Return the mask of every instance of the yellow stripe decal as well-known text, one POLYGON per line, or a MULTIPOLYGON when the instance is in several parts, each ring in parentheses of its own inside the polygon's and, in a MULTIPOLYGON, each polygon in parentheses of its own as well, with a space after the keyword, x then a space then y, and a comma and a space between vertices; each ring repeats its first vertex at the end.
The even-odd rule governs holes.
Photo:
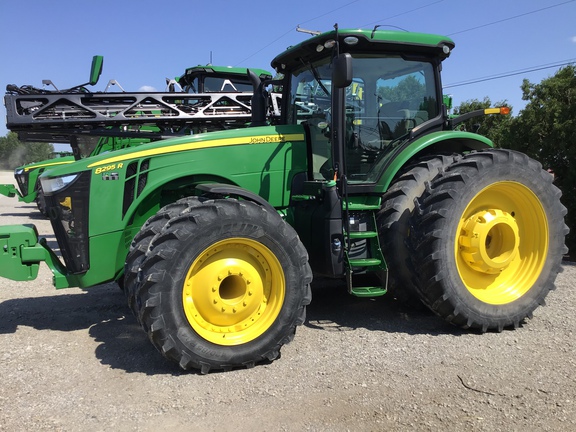
POLYGON ((25 168, 24 169, 25 172, 30 170, 47 166, 52 166, 64 164, 68 164, 74 162, 74 160, 70 161, 67 161, 51 163, 40 164, 38 165, 29 166, 25 168))
POLYGON ((287 134, 285 135, 279 134, 277 135, 251 136, 207 141, 194 142, 175 145, 147 150, 136 151, 129 154, 118 156, 113 156, 107 159, 88 165, 88 169, 96 166, 105 165, 126 160, 179 152, 189 150, 247 144, 256 144, 281 143, 291 141, 304 141, 304 134, 287 134))

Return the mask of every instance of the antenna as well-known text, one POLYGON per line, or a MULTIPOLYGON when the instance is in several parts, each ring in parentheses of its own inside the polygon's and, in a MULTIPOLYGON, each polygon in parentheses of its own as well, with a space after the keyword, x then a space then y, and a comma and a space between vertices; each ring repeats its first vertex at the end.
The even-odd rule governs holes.
POLYGON ((310 30, 309 30, 302 28, 298 25, 297 24, 296 31, 313 35, 318 35, 322 33, 320 31, 310 30))
POLYGON ((212 65, 212 60, 213 62, 212 57, 212 51, 210 51, 210 59, 209 64, 212 65))

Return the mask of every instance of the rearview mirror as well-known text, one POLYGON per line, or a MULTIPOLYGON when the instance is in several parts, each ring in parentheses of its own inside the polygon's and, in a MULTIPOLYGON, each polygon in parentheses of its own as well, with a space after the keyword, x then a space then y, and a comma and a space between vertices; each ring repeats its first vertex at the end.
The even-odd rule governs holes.
POLYGON ((352 65, 352 56, 348 53, 343 53, 338 55, 338 57, 334 58, 333 63, 332 85, 338 88, 344 88, 350 85, 352 81, 353 76, 352 65))
POLYGON ((95 55, 93 58, 91 67, 89 84, 93 86, 93 85, 98 84, 97 83, 102 72, 103 66, 103 56, 95 55))

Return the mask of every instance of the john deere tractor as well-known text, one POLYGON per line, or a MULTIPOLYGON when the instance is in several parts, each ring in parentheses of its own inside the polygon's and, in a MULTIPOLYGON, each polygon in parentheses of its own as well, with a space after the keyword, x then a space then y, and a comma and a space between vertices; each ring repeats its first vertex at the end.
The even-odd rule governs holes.
POLYGON ((507 109, 488 109, 451 119, 443 102, 440 72, 455 43, 445 36, 378 30, 335 30, 316 35, 278 55, 271 63, 282 79, 262 81, 251 73, 253 88, 251 127, 175 138, 93 157, 43 172, 41 181, 63 263, 30 226, 1 227, 1 275, 16 280, 35 279, 41 260, 52 268, 56 288, 87 287, 116 280, 124 289, 128 303, 157 350, 184 369, 227 370, 277 359, 282 346, 293 339, 296 327, 304 322, 306 306, 310 303, 312 274, 345 280, 349 294, 364 297, 387 295, 423 303, 451 324, 484 332, 518 327, 544 300, 561 268, 566 228, 560 193, 539 163, 518 152, 495 148, 490 139, 457 129, 458 124, 474 115, 505 114, 507 109), (272 120, 267 115, 267 88, 281 89, 281 118, 272 120))

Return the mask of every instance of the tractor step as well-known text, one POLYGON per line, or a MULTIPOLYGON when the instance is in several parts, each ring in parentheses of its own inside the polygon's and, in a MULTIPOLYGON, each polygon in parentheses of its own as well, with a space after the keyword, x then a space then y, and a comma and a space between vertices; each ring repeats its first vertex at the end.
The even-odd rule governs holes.
POLYGON ((386 294, 387 280, 383 284, 380 279, 383 271, 387 276, 387 267, 380 246, 375 214, 380 208, 380 204, 349 203, 343 203, 343 207, 346 211, 344 233, 344 239, 346 247, 345 257, 347 290, 350 294, 359 297, 377 297, 386 294))
POLYGON ((351 288, 350 293, 351 294, 357 297, 367 297, 365 298, 382 296, 388 293, 386 289, 380 286, 374 286, 372 287, 355 287, 351 288))
POLYGON ((348 233, 349 238, 354 239, 359 239, 376 238, 378 234, 377 233, 376 231, 353 231, 348 233))
POLYGON ((348 260, 350 267, 354 268, 355 267, 372 267, 379 266, 383 262, 379 259, 375 258, 363 258, 361 259, 350 259, 348 260))
POLYGON ((375 273, 369 273, 355 274, 350 270, 346 276, 346 280, 348 293, 357 297, 366 298, 384 296, 387 292, 387 271, 386 274, 386 280, 384 281, 384 285, 380 285, 379 279, 375 277, 375 273))
POLYGON ((363 204, 355 203, 347 203, 349 204, 344 203, 343 205, 343 209, 345 210, 352 211, 365 211, 372 210, 372 211, 380 209, 380 205, 363 204))

